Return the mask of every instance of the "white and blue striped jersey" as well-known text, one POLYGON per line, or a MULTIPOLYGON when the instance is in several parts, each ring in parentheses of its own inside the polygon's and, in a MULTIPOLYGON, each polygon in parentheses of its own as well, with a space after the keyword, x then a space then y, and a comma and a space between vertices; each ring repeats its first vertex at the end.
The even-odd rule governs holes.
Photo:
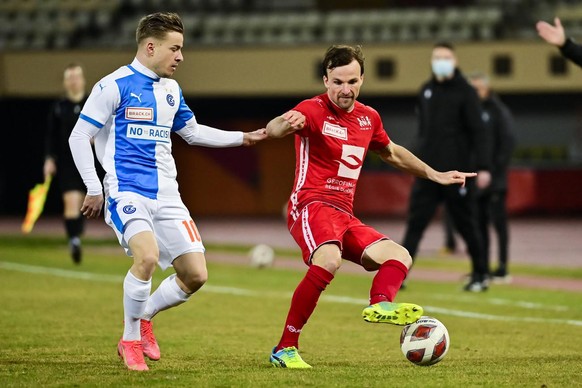
MULTIPOLYGON (((175 80, 159 77, 135 59, 131 64, 120 68, 102 79, 95 85, 80 115, 80 119, 91 125, 90 135, 94 136, 95 152, 106 173, 104 184, 106 196, 115 198, 119 192, 133 192, 152 199, 179 197, 176 167, 171 152, 172 145, 170 136, 171 132, 176 132, 190 144, 197 144, 223 147, 241 145, 243 137, 242 132, 225 132, 197 124, 192 110, 186 105, 180 87, 175 80), (216 136, 224 141, 215 143, 216 136)), ((86 183, 91 180, 93 173, 88 173, 79 156, 80 152, 73 152, 76 163, 86 183)), ((83 130, 73 131, 70 147, 74 148, 74 134, 78 135, 83 130)), ((94 195, 96 188, 88 185, 88 193, 94 195)), ((81 128, 85 124, 76 124, 81 128)))

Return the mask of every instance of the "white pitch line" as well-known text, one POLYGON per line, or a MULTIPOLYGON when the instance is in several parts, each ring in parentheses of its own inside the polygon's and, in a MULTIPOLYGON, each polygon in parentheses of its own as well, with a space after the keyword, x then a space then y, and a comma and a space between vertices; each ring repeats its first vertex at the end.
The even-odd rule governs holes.
POLYGON ((489 297, 486 299, 482 299, 480 295, 456 295, 436 294, 432 293, 431 298, 443 300, 453 300, 457 302, 475 303, 479 298, 479 302, 487 303, 492 305, 515 306, 522 308, 538 310, 541 309, 556 311, 562 311, 560 312, 571 310, 570 306, 558 305, 551 305, 526 301, 517 301, 498 298, 493 298, 489 297))
POLYGON ((118 275, 112 275, 75 271, 70 270, 46 267, 23 264, 11 262, 4 262, 0 261, 0 269, 36 274, 46 274, 66 278, 95 281, 114 283, 122 283, 125 277, 118 275))
MULTIPOLYGON (((0 261, 0 269, 33 274, 40 274, 73 279, 113 283, 123 283, 124 276, 101 274, 61 269, 0 261)), ((539 323, 564 324, 576 326, 582 326, 582 321, 578 320, 538 318, 534 317, 514 317, 480 313, 444 308, 436 306, 424 306, 426 311, 447 315, 465 318, 488 320, 539 323)), ((256 297, 268 295, 283 298, 289 298, 290 293, 281 293, 261 292, 242 288, 221 286, 206 285, 199 291, 222 294, 256 297)), ((363 306, 369 304, 367 299, 325 294, 321 296, 321 301, 334 303, 351 304, 363 306)))
MULTIPOLYGON (((564 323, 576 326, 582 326, 582 321, 574 320, 552 319, 529 317, 517 317, 503 316, 488 314, 449 309, 435 306, 431 306, 423 305, 424 310, 441 314, 460 317, 486 320, 507 321, 517 321, 541 323, 564 323)), ((369 302, 365 299, 354 298, 342 296, 326 295, 322 295, 321 300, 338 303, 365 305, 369 302)))

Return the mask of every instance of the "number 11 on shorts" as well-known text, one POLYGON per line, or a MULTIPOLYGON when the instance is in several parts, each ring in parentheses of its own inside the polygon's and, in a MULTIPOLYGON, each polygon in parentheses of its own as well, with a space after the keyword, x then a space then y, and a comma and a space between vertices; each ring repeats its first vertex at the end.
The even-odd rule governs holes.
POLYGON ((189 220, 189 221, 184 220, 182 223, 187 232, 191 242, 201 242, 201 238, 197 228, 193 220, 189 220))

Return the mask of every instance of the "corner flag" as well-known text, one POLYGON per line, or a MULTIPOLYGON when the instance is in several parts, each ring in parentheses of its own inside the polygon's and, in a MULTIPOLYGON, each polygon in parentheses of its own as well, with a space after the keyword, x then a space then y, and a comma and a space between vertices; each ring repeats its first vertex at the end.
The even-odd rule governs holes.
POLYGON ((29 193, 27 213, 26 214, 25 219, 22 225, 22 232, 27 234, 31 232, 33 228, 35 223, 39 217, 43 210, 49 188, 52 180, 51 176, 47 177, 44 182, 45 183, 35 185, 35 186, 29 193))

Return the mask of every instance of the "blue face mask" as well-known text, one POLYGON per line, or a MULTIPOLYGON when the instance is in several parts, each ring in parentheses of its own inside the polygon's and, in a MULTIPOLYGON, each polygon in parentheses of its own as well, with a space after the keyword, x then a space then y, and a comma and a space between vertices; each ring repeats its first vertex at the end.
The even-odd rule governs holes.
POLYGON ((453 73, 455 68, 453 61, 448 59, 436 59, 431 61, 432 70, 435 76, 438 77, 446 78, 450 77, 453 73))

